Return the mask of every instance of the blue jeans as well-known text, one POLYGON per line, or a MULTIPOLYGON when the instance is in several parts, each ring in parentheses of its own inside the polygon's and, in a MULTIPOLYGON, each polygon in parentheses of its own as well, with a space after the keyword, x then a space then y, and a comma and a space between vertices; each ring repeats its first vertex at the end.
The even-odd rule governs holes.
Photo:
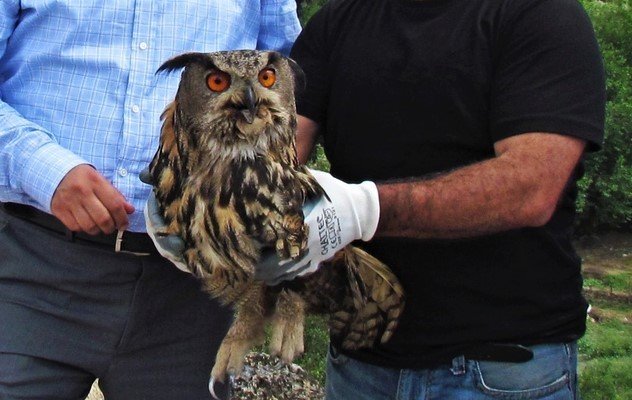
POLYGON ((518 363, 466 360, 463 356, 455 358, 450 365, 433 369, 394 369, 381 367, 365 363, 338 353, 330 348, 327 363, 326 400, 440 400, 519 399, 568 400, 578 400, 577 387, 577 343, 537 345, 530 347, 534 354, 534 358, 528 362, 518 363))

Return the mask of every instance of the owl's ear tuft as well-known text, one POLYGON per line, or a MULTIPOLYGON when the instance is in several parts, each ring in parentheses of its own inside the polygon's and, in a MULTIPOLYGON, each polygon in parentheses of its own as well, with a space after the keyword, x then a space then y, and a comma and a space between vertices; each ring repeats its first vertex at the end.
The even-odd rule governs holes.
POLYGON ((287 58, 288 65, 292 71, 294 79, 294 91, 296 95, 302 92, 306 87, 306 77, 304 72, 297 62, 290 58, 287 58))
POLYGON ((179 69, 184 68, 193 63, 196 63, 206 67, 213 68, 215 67, 211 59, 208 55, 204 53, 191 52, 179 55, 168 60, 161 65, 156 72, 156 74, 167 71, 167 73, 172 72, 179 69))
POLYGON ((301 67, 294 60, 290 58, 285 56, 279 52, 274 51, 270 51, 268 57, 268 64, 274 64, 278 62, 282 62, 282 60, 286 60, 289 66, 293 76, 294 80, 294 90, 295 96, 301 92, 305 89, 306 81, 305 75, 301 67))

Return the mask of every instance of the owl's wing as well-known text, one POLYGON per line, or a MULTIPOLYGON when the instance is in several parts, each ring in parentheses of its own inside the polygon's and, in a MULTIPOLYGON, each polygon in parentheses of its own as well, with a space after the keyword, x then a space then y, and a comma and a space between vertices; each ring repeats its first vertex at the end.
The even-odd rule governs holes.
POLYGON ((386 265, 361 249, 348 245, 334 257, 313 274, 298 282, 303 286, 302 292, 312 312, 329 313, 332 341, 347 349, 369 348, 388 341, 394 333, 405 305, 405 297, 403 287, 397 278, 386 265))
POLYGON ((158 149, 151 162, 149 169, 154 182, 162 182, 160 174, 167 172, 180 175, 182 166, 181 163, 181 151, 178 145, 175 124, 175 120, 177 108, 177 101, 173 100, 165 109, 160 117, 163 122, 160 134, 160 141, 158 149))

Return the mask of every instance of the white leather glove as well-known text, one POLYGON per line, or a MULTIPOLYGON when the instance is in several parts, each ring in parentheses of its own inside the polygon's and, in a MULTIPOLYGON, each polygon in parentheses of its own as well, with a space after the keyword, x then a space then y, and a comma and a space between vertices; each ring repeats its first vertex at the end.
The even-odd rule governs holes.
POLYGON ((317 270, 321 262, 332 258, 335 253, 353 241, 360 239, 367 241, 373 237, 377 228, 380 210, 378 193, 376 185, 370 181, 366 181, 359 184, 349 184, 342 181, 325 172, 314 170, 309 170, 328 195, 304 205, 303 210, 305 217, 304 222, 309 228, 307 254, 298 260, 279 260, 275 253, 270 252, 262 257, 262 261, 255 267, 255 278, 263 281, 272 286, 277 284, 284 280, 290 280, 296 277, 312 273, 317 270))
POLYGON ((152 190, 147 200, 144 211, 147 232, 153 241, 156 248, 161 255, 171 261, 176 267, 185 272, 190 272, 183 257, 184 246, 184 242, 180 236, 176 235, 164 235, 158 234, 167 226, 159 210, 158 203, 152 190))

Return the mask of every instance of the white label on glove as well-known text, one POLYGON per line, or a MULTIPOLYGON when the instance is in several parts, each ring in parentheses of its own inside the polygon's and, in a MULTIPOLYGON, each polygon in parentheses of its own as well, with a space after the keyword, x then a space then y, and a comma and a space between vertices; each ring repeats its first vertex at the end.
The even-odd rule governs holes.
POLYGON ((328 207, 323 209, 322 214, 317 217, 321 252, 321 255, 326 255, 330 252, 336 250, 336 248, 340 246, 342 242, 341 237, 341 230, 340 221, 336 213, 335 207, 328 207))

